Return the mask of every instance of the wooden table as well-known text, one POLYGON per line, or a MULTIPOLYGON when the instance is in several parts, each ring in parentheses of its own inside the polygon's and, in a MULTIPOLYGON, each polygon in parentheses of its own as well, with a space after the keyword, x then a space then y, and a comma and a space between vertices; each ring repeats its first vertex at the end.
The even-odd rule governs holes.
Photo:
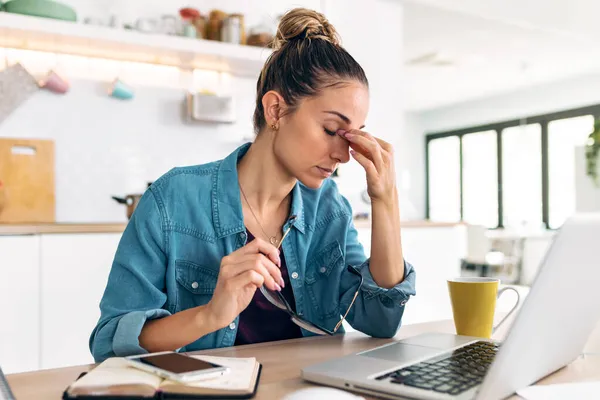
MULTIPOLYGON (((311 385, 300 378, 300 370, 309 365, 337 357, 379 346, 392 341, 428 332, 441 332, 454 333, 453 321, 439 321, 427 323, 403 326, 394 339, 375 339, 356 332, 330 337, 315 337, 203 351, 193 354, 207 354, 231 357, 256 357, 263 365, 263 371, 256 399, 280 399, 287 394, 311 385)), ((81 366, 8 375, 8 380, 17 399, 29 400, 60 399, 65 388, 83 372, 89 370, 91 365, 81 366)), ((571 364, 539 382, 545 384, 596 380, 600 379, 600 324, 597 330, 591 335, 583 355, 571 364)), ((507 327, 495 333, 494 338, 502 340, 509 324, 503 324, 507 327)))

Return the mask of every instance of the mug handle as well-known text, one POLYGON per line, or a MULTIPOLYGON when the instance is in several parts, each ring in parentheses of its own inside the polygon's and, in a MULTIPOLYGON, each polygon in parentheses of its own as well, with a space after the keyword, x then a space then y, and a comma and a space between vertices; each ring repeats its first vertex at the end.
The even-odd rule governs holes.
POLYGON ((516 309, 520 302, 520 296, 518 292, 515 288, 511 287, 505 287, 498 291, 497 296, 498 299, 502 294, 503 293, 508 290, 511 290, 515 292, 517 296, 517 300, 515 304, 511 310, 509 312, 497 325, 493 327, 492 332, 493 333, 501 326, 516 309))

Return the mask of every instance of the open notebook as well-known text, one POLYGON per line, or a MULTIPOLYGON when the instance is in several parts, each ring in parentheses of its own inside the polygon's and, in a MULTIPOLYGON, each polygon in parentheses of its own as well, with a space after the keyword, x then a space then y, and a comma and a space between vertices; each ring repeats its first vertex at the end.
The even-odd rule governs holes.
POLYGON ((191 356, 199 359, 229 367, 229 372, 219 377, 184 384, 168 380, 132 367, 122 358, 109 358, 69 386, 64 392, 63 399, 106 398, 122 397, 133 398, 146 398, 162 399, 191 397, 198 398, 206 397, 215 398, 221 397, 234 398, 251 398, 255 394, 260 376, 261 366, 254 358, 237 358, 206 356, 191 356))

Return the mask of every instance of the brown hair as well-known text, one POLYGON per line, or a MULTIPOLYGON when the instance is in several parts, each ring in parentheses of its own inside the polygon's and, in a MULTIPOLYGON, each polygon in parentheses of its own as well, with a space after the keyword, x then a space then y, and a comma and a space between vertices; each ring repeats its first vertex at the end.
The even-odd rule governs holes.
POLYGON ((337 85, 345 80, 355 80, 368 87, 368 81, 363 69, 358 63, 340 44, 340 40, 336 31, 323 14, 304 8, 295 8, 284 15, 279 24, 276 35, 272 44, 274 51, 267 60, 262 70, 257 83, 256 107, 254 114, 254 124, 255 132, 259 133, 266 125, 262 100, 263 96, 270 90, 276 90, 284 99, 288 108, 287 113, 293 112, 299 100, 305 97, 317 95, 323 88, 337 85))

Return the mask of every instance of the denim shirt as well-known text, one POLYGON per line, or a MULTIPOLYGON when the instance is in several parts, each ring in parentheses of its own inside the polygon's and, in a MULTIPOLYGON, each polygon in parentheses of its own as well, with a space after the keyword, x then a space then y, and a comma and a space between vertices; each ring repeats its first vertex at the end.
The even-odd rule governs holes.
MULTIPOLYGON (((143 195, 120 240, 104 294, 100 304, 101 315, 88 344, 97 363, 109 357, 148 353, 140 346, 138 338, 146 321, 167 316, 191 308, 207 304, 212 297, 217 281, 221 259, 246 244, 247 239, 238 184, 237 164, 251 144, 244 144, 223 160, 197 166, 175 168, 154 182, 143 195)), ((334 328, 349 305, 360 282, 360 277, 349 272, 345 266, 351 265, 362 274, 364 282, 356 301, 347 317, 349 324, 357 330, 374 337, 393 337, 399 328, 405 305, 411 295, 415 295, 415 272, 411 265, 401 260, 405 273, 404 281, 389 289, 378 286, 370 273, 369 262, 358 239, 349 202, 339 193, 333 180, 327 178, 319 189, 310 189, 298 182, 293 189, 290 216, 295 215, 290 232, 282 244, 295 299, 297 313, 304 318, 330 329, 334 328)), ((238 317, 228 326, 202 337, 178 350, 188 351, 233 346, 236 337, 238 317)), ((315 335, 302 329, 303 336, 315 335)), ((288 229, 289 220, 282 229, 288 229)))

